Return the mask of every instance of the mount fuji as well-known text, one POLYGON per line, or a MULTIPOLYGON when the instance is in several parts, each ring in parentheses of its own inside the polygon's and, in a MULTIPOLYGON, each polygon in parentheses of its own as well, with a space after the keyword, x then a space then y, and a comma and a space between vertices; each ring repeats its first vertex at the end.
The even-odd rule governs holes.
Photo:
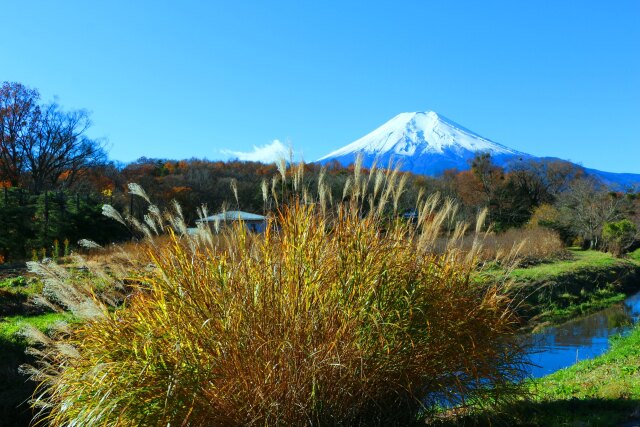
MULTIPOLYGON (((435 176, 449 169, 467 170, 470 166, 470 160, 480 153, 489 153, 494 163, 507 168, 514 162, 532 160, 560 160, 555 158, 541 158, 515 150, 481 136, 433 111, 403 113, 399 114, 375 130, 359 139, 317 160, 321 164, 337 161, 344 166, 354 163, 358 155, 363 155, 363 167, 371 167, 375 160, 379 166, 387 166, 390 161, 400 165, 401 170, 419 174, 435 176)), ((606 184, 616 187, 626 187, 640 183, 640 174, 628 174, 612 173, 583 168, 587 174, 593 175, 606 184)))

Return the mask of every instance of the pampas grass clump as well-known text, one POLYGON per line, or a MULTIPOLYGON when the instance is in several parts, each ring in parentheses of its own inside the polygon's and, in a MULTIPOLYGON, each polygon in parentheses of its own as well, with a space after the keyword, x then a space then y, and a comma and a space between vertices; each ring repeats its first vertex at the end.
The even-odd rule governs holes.
MULTIPOLYGON (((53 337, 41 337, 40 363, 29 371, 41 383, 33 403, 42 408, 41 420, 54 425, 193 425, 348 425, 407 424, 443 405, 468 402, 495 404, 511 397, 519 389, 512 382, 520 373, 522 350, 513 339, 515 321, 508 301, 499 285, 478 287, 471 279, 477 267, 478 244, 461 252, 455 245, 467 231, 463 224, 448 230, 450 243, 444 249, 434 250, 444 224, 451 224, 454 206, 435 197, 417 202, 420 214, 417 225, 401 220, 395 211, 403 182, 397 171, 373 171, 366 177, 357 167, 341 202, 332 203, 321 180, 314 200, 303 182, 302 165, 289 172, 284 164, 277 180, 263 186, 264 197, 277 206, 263 234, 251 234, 240 223, 216 233, 202 225, 196 234, 188 234, 178 206, 164 214, 151 205, 145 221, 114 215, 145 233, 127 277, 128 297, 115 308, 75 281, 67 286, 90 297, 95 307, 80 326, 61 329, 53 337)), ((145 196, 139 186, 133 192, 145 196)), ((88 298, 77 298, 86 306, 88 298)))

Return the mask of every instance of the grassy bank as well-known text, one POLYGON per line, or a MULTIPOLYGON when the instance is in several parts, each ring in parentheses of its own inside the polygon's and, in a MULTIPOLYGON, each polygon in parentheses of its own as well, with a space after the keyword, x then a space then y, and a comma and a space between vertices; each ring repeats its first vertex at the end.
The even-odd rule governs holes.
MULTIPOLYGON (((586 251, 570 249, 570 258, 523 268, 514 269, 509 276, 513 281, 511 292, 515 299, 522 301, 518 311, 530 326, 539 328, 593 312, 621 301, 627 296, 640 290, 640 250, 636 251, 625 258, 617 258, 607 253, 596 251, 586 251)), ((481 280, 488 281, 494 280, 502 271, 496 269, 488 271, 481 276, 481 280)))
POLYGON ((25 353, 27 342, 19 333, 28 325, 33 326, 44 332, 48 331, 52 325, 59 321, 68 320, 68 315, 57 313, 46 313, 35 315, 18 315, 0 318, 0 426, 28 426, 33 416, 32 411, 26 403, 33 393, 35 386, 28 378, 19 372, 19 367, 26 363, 33 363, 33 358, 25 353))
POLYGON ((34 303, 34 297, 42 292, 42 282, 21 276, 4 278, 0 283, 0 426, 27 426, 32 418, 32 411, 25 402, 30 398, 36 385, 19 372, 19 366, 26 363, 33 363, 33 358, 24 353, 27 347, 27 341, 20 333, 28 324, 46 332, 54 324, 59 321, 69 319, 68 315, 50 312, 43 307, 34 303))
MULTIPOLYGON (((444 423, 448 425, 489 425, 498 424, 528 426, 640 426, 640 324, 636 326, 628 335, 612 337, 610 349, 600 357, 583 361, 545 377, 531 381, 529 399, 504 408, 498 413, 475 415, 444 423)), ((521 292, 530 292, 524 309, 537 314, 531 318, 533 323, 540 326, 550 323, 555 323, 600 309, 622 300, 629 294, 639 291, 640 248, 621 260, 603 252, 571 250, 573 258, 514 270, 511 275, 515 282, 514 289, 521 292)))
POLYGON ((533 419, 537 425, 612 425, 620 425, 635 417, 635 422, 640 424, 640 326, 636 326, 629 335, 611 339, 611 347, 608 352, 598 358, 582 361, 572 366, 531 383, 536 402, 531 404, 533 419))
POLYGON ((629 335, 612 337, 610 349, 600 357, 582 361, 568 368, 556 372, 546 377, 533 380, 529 383, 530 397, 505 407, 497 411, 482 411, 469 414, 465 416, 436 420, 435 425, 446 426, 480 426, 505 425, 537 427, 558 426, 593 427, 622 426, 640 426, 640 325, 636 325, 629 335))

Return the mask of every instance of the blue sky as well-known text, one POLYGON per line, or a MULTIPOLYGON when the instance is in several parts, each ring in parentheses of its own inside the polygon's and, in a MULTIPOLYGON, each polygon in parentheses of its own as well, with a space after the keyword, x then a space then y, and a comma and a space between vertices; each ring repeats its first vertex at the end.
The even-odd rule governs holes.
POLYGON ((278 140, 290 145, 307 160, 313 160, 359 138, 402 111, 433 110, 492 140, 531 154, 561 157, 607 171, 640 173, 640 1, 429 1, 199 1, 25 1, 3 3, 0 30, 0 81, 17 81, 39 89, 45 100, 57 96, 63 107, 90 109, 94 124, 90 135, 107 138, 111 158, 128 162, 141 156, 169 158, 228 158, 228 152, 249 152, 278 140))

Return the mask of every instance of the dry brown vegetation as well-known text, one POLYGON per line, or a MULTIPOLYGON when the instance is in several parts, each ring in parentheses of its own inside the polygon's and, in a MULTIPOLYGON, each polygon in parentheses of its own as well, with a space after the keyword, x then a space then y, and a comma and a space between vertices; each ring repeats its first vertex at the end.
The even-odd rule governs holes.
MULTIPOLYGON (((478 261, 482 263, 489 263, 496 262, 504 266, 509 267, 533 265, 571 257, 556 231, 538 226, 526 228, 512 229, 502 232, 488 231, 484 233, 468 233, 454 243, 456 248, 465 253, 475 252, 478 261)), ((452 243, 449 236, 444 235, 438 239, 436 247, 438 251, 445 251, 452 243)))
MULTIPOLYGON (((263 235, 250 234, 242 224, 216 235, 206 228, 193 235, 188 234, 178 205, 164 214, 151 204, 144 222, 122 218, 115 210, 106 212, 121 221, 133 223, 147 236, 134 250, 137 256, 121 258, 120 268, 104 271, 94 263, 79 281, 55 266, 33 266, 48 275, 46 288, 84 323, 74 327, 62 327, 50 338, 34 331, 31 336, 38 339, 40 363, 28 370, 41 383, 34 403, 42 409, 41 419, 53 425, 345 425, 406 424, 416 420, 445 401, 497 404, 514 397, 521 389, 512 381, 520 376, 523 351, 512 337, 518 322, 501 285, 477 285, 473 280, 481 247, 481 220, 467 251, 458 249, 467 226, 457 223, 444 248, 436 249, 443 226, 452 224, 455 207, 434 197, 416 202, 420 214, 416 225, 400 220, 395 210, 404 185, 395 171, 376 171, 364 178, 356 168, 344 191, 344 202, 332 204, 320 180, 317 200, 310 200, 302 179, 303 166, 288 171, 282 163, 279 177, 265 188, 264 196, 280 206, 263 235), (124 305, 112 295, 129 287, 124 305), (287 185, 294 189, 282 203, 283 193, 274 191, 287 185)), ((135 185, 131 190, 147 198, 135 185)))
POLYGON ((484 260, 517 260, 520 265, 528 265, 560 259, 568 257, 568 253, 561 239, 556 231, 546 228, 545 227, 534 227, 519 229, 510 229, 504 232, 498 233, 489 233, 483 240, 483 246, 480 257, 484 260))

